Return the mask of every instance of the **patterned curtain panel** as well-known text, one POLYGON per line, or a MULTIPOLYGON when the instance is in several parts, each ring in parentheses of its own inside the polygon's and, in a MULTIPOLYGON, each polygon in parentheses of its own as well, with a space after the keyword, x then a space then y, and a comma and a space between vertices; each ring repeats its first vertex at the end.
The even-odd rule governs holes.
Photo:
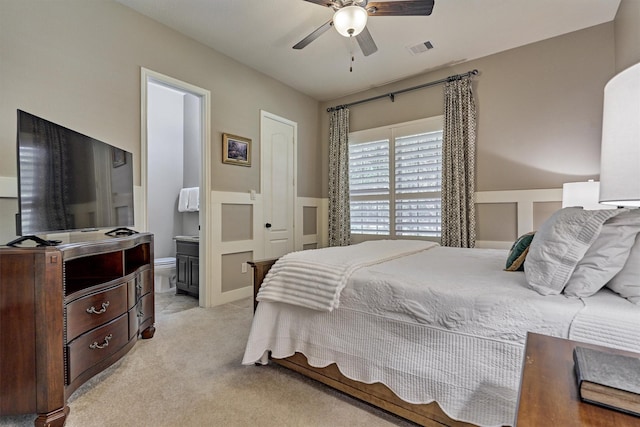
POLYGON ((475 187, 475 153, 476 131, 476 110, 472 88, 472 80, 469 76, 450 81, 445 84, 445 103, 443 137, 442 196, 442 233, 441 242, 442 246, 465 247, 474 247, 476 238, 475 203, 474 197, 475 187))
POLYGON ((349 192, 349 165, 348 144, 349 122, 349 112, 347 108, 331 111, 329 135, 330 144, 329 149, 329 199, 328 240, 329 246, 344 246, 350 244, 350 215, 349 192))

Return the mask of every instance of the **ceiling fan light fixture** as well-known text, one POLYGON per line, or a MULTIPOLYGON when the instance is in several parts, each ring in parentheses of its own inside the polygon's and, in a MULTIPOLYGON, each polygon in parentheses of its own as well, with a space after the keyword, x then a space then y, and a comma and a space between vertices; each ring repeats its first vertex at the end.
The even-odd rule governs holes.
POLYGON ((351 5, 338 9, 333 16, 333 24, 337 31, 342 35, 346 37, 356 36, 362 32, 366 26, 368 15, 367 11, 362 6, 351 5))

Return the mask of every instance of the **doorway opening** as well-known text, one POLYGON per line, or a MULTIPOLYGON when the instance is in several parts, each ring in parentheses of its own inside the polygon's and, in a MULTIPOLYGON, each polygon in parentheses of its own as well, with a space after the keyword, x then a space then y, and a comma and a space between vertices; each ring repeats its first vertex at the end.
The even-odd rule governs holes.
MULTIPOLYGON (((198 258, 207 259, 208 247, 208 231, 211 227, 207 196, 210 192, 210 132, 210 91, 147 69, 141 68, 141 179, 145 230, 154 233, 154 258, 161 264, 160 260, 176 257, 176 243, 187 237, 196 247, 194 268, 189 271, 189 283, 192 277, 196 286, 189 287, 189 294, 198 297, 200 306, 207 306, 208 263, 197 263, 198 258), (183 203, 188 199, 190 204, 183 203)), ((177 286, 181 293, 185 285, 180 281, 177 286)), ((175 292, 176 287, 162 290, 175 292)))

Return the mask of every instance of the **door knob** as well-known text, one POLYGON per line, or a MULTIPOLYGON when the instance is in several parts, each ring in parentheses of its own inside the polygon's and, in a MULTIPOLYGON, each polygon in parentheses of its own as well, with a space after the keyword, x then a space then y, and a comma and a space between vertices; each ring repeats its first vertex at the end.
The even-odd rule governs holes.
POLYGON ((271 226, 271 223, 266 223, 265 226, 267 228, 271 228, 272 224, 271 226))

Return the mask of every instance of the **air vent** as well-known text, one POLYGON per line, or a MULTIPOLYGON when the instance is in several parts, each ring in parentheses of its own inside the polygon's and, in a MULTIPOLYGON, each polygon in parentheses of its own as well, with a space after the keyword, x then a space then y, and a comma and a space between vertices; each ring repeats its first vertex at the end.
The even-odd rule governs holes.
POLYGON ((429 50, 434 48, 433 44, 429 41, 426 41, 413 46, 408 46, 407 48, 412 55, 417 55, 428 51, 429 50))

